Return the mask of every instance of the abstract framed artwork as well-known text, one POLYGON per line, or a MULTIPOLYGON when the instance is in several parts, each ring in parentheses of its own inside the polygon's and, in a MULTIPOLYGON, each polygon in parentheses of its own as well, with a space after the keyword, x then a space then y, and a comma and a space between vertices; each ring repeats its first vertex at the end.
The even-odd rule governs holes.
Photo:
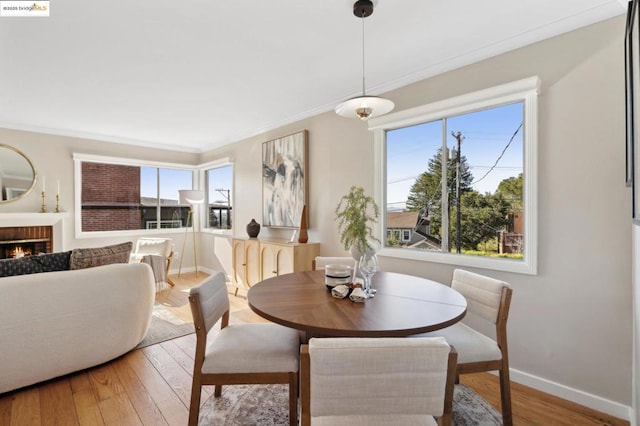
POLYGON ((303 208, 306 204, 308 213, 308 160, 307 156, 308 144, 308 131, 304 130, 299 132, 262 143, 262 197, 263 225, 268 227, 291 228, 299 228, 303 208))

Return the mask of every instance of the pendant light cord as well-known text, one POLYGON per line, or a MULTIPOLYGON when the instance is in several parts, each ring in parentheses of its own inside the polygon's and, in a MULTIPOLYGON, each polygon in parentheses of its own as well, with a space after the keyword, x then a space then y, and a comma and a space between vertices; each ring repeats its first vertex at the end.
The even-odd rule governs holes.
POLYGON ((361 19, 362 23, 362 95, 364 98, 365 94, 365 28, 364 30, 365 13, 366 12, 362 11, 361 19))

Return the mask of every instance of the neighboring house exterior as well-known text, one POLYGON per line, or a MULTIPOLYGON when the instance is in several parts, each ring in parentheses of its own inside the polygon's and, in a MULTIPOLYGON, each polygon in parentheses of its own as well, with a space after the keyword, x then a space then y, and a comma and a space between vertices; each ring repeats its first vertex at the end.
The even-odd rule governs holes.
POLYGON ((396 242, 401 246, 406 246, 414 248, 422 248, 432 250, 440 250, 440 242, 429 236, 429 230, 430 222, 428 218, 424 216, 420 216, 419 212, 411 211, 392 211, 387 212, 386 233, 387 240, 396 242))
MULTIPOLYGON (((136 166, 83 162, 82 167, 82 228, 83 232, 133 230, 158 228, 158 198, 141 196, 140 168, 136 166)), ((176 195, 176 199, 160 198, 160 229, 179 228, 191 225, 187 223, 189 206, 180 205, 176 195)), ((209 204, 208 220, 208 227, 224 229, 231 229, 231 205, 213 202, 209 204)))
MULTIPOLYGON (((82 165, 82 228, 83 232, 100 231, 113 231, 147 229, 157 228, 157 198, 141 197, 140 178, 140 168, 135 166, 85 162, 82 165)), ((161 199, 161 228, 179 228, 185 225, 188 207, 178 205, 178 200, 161 199)))
POLYGON ((396 241, 397 241, 402 245, 406 245, 411 239, 417 224, 418 212, 403 211, 395 212, 387 212, 387 223, 386 233, 387 239, 391 238, 396 241))

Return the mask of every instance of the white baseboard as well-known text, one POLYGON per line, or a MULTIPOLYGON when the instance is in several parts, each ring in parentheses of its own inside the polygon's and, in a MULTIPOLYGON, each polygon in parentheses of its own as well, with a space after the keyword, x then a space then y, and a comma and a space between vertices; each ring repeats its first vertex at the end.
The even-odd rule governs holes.
MULTIPOLYGON (((198 266, 198 271, 201 271, 206 273, 209 275, 219 271, 217 271, 206 267, 200 266, 198 266)), ((189 269, 192 271, 195 272, 195 268, 193 267, 189 269)))
POLYGON ((632 407, 628 406, 582 391, 527 373, 514 369, 510 369, 510 377, 512 381, 535 389, 576 403, 606 414, 628 421, 634 417, 632 407))
MULTIPOLYGON (((182 273, 182 272, 186 273, 195 272, 195 267, 193 266, 186 267, 187 266, 183 267, 182 268, 180 272, 182 273)), ((199 265, 198 268, 198 272, 203 271, 201 272, 205 272, 210 275, 211 273, 215 271, 205 267, 203 267, 199 265)), ((180 269, 176 268, 171 268, 168 274, 171 275, 178 275, 180 269)))

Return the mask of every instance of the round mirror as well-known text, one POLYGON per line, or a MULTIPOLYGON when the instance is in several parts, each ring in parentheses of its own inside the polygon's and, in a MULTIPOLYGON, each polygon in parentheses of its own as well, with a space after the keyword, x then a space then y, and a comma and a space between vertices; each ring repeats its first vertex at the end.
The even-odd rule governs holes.
POLYGON ((21 152, 15 148, 4 144, 0 144, 0 178, 1 198, 0 203, 6 203, 17 200, 27 195, 35 185, 36 177, 36 172, 30 160, 21 152))

